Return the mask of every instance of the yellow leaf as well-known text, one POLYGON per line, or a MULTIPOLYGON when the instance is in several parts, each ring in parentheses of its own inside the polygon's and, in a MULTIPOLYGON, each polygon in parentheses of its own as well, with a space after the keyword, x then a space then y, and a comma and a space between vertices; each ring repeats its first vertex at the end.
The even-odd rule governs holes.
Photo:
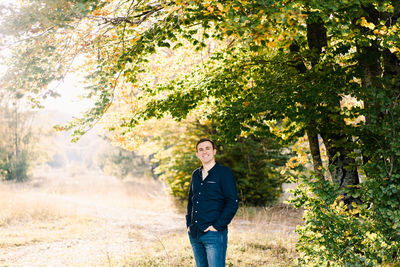
POLYGON ((374 29, 375 27, 376 26, 372 23, 367 21, 365 17, 362 17, 360 23, 361 26, 371 29, 374 29))
POLYGON ((140 38, 141 37, 139 37, 137 38, 135 38, 130 41, 133 43, 137 42, 140 38))
POLYGON ((394 8, 393 5, 389 4, 387 4, 385 8, 385 11, 388 12, 393 13, 394 12, 394 8))
POLYGON ((267 45, 269 48, 272 48, 276 46, 274 41, 270 41, 272 42, 268 42, 267 45))

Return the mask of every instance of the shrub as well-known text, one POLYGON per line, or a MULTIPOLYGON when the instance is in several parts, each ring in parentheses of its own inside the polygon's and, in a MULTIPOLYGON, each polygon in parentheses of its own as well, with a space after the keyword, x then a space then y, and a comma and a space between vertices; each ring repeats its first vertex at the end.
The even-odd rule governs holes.
MULTIPOLYGON (((251 136, 247 138, 239 138, 237 143, 221 145, 216 157, 217 161, 231 168, 236 178, 239 194, 239 200, 247 205, 262 205, 274 203, 279 197, 282 191, 281 186, 284 180, 282 175, 280 174, 279 169, 286 162, 287 156, 281 154, 282 148, 279 144, 268 139, 255 138, 251 136)), ((181 141, 175 139, 174 144, 165 149, 156 157, 159 166, 157 170, 160 174, 162 179, 166 182, 172 195, 180 199, 186 199, 188 194, 192 172, 201 165, 195 154, 194 145, 188 145, 190 139, 185 139, 181 141)))
POLYGON ((400 188, 400 177, 396 175, 396 186, 383 177, 375 176, 370 178, 356 186, 345 189, 345 191, 329 181, 314 177, 309 178, 303 177, 299 186, 294 192, 295 197, 292 202, 297 206, 305 208, 304 219, 304 225, 296 229, 300 236, 297 247, 301 255, 298 263, 310 266, 373 266, 387 264, 400 263, 400 200, 398 192, 400 188), (351 207, 343 201, 343 195, 350 195, 355 199, 360 199, 362 204, 351 203, 351 207), (389 182, 392 186, 386 186, 389 182))

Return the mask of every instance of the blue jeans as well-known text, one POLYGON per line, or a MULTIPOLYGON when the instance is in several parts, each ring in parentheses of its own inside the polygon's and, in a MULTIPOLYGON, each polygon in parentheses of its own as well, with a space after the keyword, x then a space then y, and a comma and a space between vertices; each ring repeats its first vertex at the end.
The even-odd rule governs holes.
POLYGON ((197 267, 225 267, 225 262, 227 246, 227 235, 228 231, 226 229, 221 231, 216 232, 210 231, 201 234, 194 238, 189 234, 190 243, 191 243, 197 267))

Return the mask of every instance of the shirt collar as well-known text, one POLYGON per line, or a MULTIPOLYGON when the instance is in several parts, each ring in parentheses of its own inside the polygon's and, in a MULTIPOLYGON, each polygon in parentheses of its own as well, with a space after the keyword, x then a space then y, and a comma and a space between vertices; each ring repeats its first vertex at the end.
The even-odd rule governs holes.
MULTIPOLYGON (((212 172, 216 169, 217 165, 219 165, 218 161, 217 163, 216 161, 214 165, 208 172, 208 173, 212 172)), ((199 168, 201 172, 203 170, 203 166, 202 166, 199 168)))

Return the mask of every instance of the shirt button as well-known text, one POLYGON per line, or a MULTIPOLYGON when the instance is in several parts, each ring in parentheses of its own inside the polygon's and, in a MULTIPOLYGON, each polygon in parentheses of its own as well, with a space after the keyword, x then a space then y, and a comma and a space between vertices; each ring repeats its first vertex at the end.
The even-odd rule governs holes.
POLYGON ((198 201, 195 203, 200 203, 198 201))
POLYGON ((201 192, 199 192, 199 195, 201 195, 201 192))
POLYGON ((194 212, 197 213, 197 211, 194 212))
POLYGON ((197 220, 194 222, 197 223, 197 220))
POLYGON ((203 183, 200 184, 203 185, 203 183))

